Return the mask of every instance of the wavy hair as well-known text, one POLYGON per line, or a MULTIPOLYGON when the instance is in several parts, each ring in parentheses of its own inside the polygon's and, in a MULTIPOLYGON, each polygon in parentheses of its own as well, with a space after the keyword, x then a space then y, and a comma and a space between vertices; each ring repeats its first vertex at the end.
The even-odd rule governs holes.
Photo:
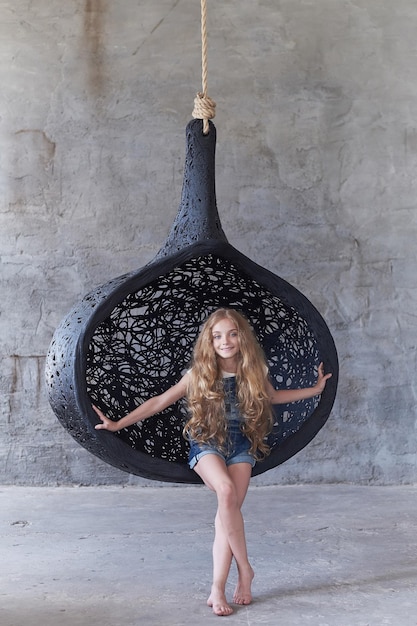
POLYGON ((250 453, 258 459, 265 457, 270 451, 265 439, 272 427, 272 409, 267 387, 268 368, 265 356, 249 323, 243 315, 232 309, 221 308, 211 314, 203 326, 194 348, 187 398, 190 417, 184 428, 184 436, 192 439, 201 444, 206 443, 225 449, 227 442, 227 421, 225 415, 225 395, 222 382, 222 374, 213 345, 212 331, 215 325, 226 318, 234 322, 238 331, 239 350, 236 377, 238 406, 243 419, 241 430, 251 443, 250 453))

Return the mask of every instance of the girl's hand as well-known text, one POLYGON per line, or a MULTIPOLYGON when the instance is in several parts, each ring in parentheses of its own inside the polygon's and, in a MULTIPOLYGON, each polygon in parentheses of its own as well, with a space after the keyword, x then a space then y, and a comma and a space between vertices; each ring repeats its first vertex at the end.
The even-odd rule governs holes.
POLYGON ((94 410, 100 419, 102 423, 95 425, 95 429, 99 430, 102 429, 108 430, 112 432, 115 432, 120 429, 118 427, 118 423, 113 421, 106 417, 100 409, 94 405, 92 406, 94 410))
POLYGON ((318 368, 318 377, 317 382, 315 386, 315 389, 317 389, 317 394, 321 394, 326 386, 326 382, 332 375, 331 373, 325 374, 324 373, 324 367, 323 362, 321 362, 318 368))

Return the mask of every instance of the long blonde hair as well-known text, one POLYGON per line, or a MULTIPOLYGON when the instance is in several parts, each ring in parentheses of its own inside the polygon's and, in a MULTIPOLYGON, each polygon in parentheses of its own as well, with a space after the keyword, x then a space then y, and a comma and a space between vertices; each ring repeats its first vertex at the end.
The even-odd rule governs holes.
POLYGON ((191 416, 184 429, 184 435, 200 443, 209 443, 225 449, 227 441, 227 423, 225 415, 225 395, 222 383, 222 375, 213 345, 212 329, 215 325, 226 318, 234 322, 238 331, 239 349, 236 377, 237 389, 237 400, 240 412, 243 417, 242 430, 251 443, 250 453, 257 458, 262 458, 270 452, 265 438, 272 428, 272 409, 267 389, 267 375, 268 370, 266 359, 250 325, 243 315, 232 309, 220 308, 210 315, 203 326, 194 348, 192 367, 190 371, 190 381, 187 394, 189 412, 191 416))

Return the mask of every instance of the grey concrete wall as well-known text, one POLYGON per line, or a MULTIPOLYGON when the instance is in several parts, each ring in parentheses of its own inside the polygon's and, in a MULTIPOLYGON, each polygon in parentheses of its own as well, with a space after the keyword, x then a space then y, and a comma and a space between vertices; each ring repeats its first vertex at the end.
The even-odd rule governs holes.
MULTIPOLYGON (((414 0, 246 0, 209 2, 209 94, 217 101, 217 200, 224 229, 232 246, 299 288, 323 314, 335 338, 340 358, 341 378, 337 402, 326 426, 305 450, 282 466, 255 479, 263 483, 354 481, 358 483, 404 483, 417 481, 416 340, 417 274, 416 270, 417 68, 417 5, 414 0)), ((177 210, 181 191, 185 126, 191 117, 194 94, 201 88, 199 0, 142 0, 4 1, 0 5, 0 221, 1 287, 0 342, 0 482, 22 484, 76 484, 147 483, 102 463, 79 446, 58 423, 47 402, 43 377, 45 355, 54 330, 69 309, 94 287, 150 261, 162 245, 177 210)))

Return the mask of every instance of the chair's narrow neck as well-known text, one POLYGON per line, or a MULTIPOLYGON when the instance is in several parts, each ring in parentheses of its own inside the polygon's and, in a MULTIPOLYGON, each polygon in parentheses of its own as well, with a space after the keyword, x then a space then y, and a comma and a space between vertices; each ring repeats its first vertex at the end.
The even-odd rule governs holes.
POLYGON ((195 243, 210 240, 216 240, 227 241, 221 225, 217 209, 215 183, 215 160, 216 130, 214 124, 210 122, 208 134, 204 136, 202 120, 196 119, 188 123, 186 130, 186 154, 181 201, 178 212, 166 241, 156 258, 165 257, 195 243))

